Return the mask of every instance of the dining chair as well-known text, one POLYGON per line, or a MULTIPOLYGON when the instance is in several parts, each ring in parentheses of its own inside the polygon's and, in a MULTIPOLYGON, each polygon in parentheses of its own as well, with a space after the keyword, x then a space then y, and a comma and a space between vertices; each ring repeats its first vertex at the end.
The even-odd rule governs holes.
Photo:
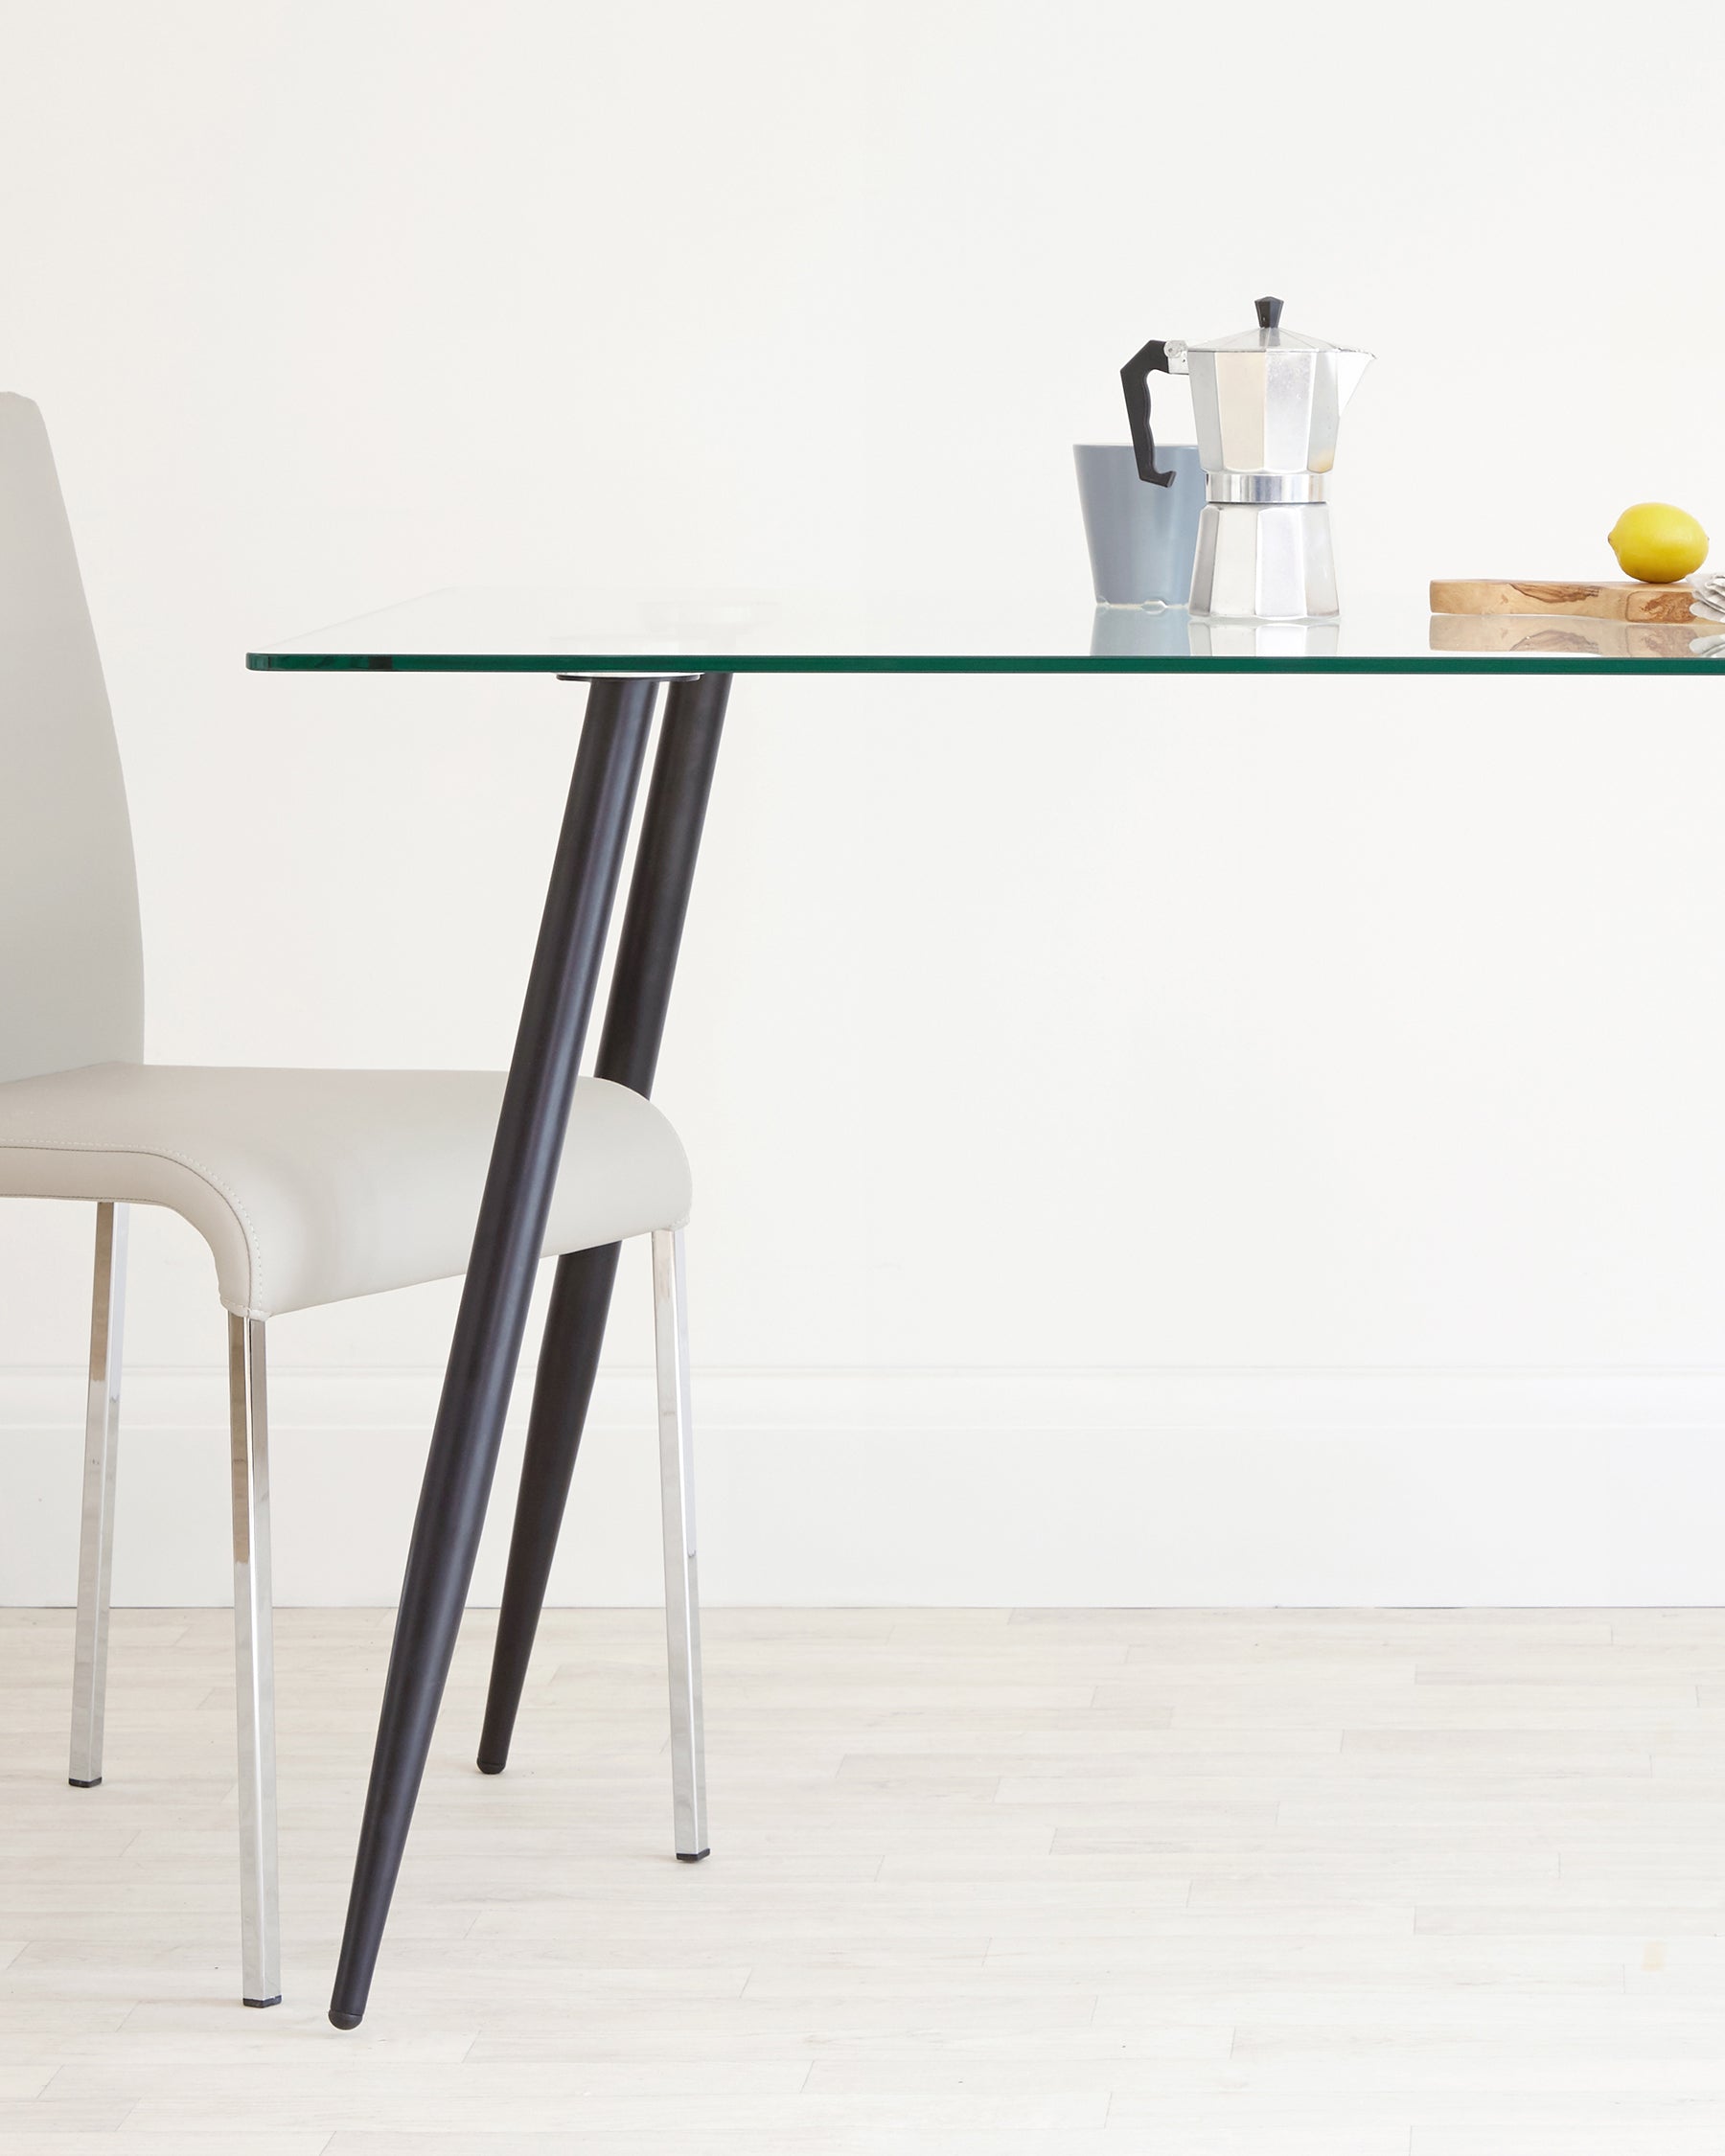
MULTIPOLYGON (((97 650, 47 435, 33 401, 0 393, 0 1196, 84 1201, 97 1209, 69 1781, 87 1790, 102 1780, 128 1206, 152 1204, 178 1211, 209 1243, 227 1325, 238 1730, 243 2003, 262 2007, 280 2001, 265 1328, 279 1315, 460 1273, 466 1268, 505 1081, 500 1073, 160 1067, 143 1061, 143 966, 133 852, 123 777, 97 650)), ((550 1254, 652 1236, 677 1853, 706 1853, 683 1231, 691 1198, 688 1162, 670 1122, 638 1092, 597 1078, 578 1082, 543 1246, 550 1254)))

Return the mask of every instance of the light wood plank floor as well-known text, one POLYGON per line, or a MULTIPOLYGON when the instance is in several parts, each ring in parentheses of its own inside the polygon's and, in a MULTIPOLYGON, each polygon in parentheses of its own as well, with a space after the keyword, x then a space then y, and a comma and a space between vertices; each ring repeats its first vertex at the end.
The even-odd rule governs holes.
POLYGON ((85 1794, 64 1784, 70 1614, 0 1613, 0 2156, 1682 2156, 1725 2148, 1725 1615, 1711 1613, 716 1612, 706 1619, 713 1858, 694 1868, 671 1860, 660 1627, 651 1612, 549 1616, 509 1775, 482 1779, 471 1766, 492 1617, 477 1612, 465 1636, 366 2025, 344 2037, 323 2020, 391 1620, 388 1613, 283 1612, 279 1623, 286 2006, 248 2013, 238 1993, 230 1636, 227 1613, 126 1612, 115 1619, 105 1786, 85 1794))

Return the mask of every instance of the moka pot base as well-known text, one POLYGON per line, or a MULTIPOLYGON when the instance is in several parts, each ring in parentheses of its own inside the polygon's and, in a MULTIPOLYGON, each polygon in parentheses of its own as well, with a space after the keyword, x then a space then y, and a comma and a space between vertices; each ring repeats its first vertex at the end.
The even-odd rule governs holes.
MULTIPOLYGON (((1251 621, 1308 621, 1336 617, 1339 607, 1327 505, 1322 500, 1207 501, 1200 517, 1189 607, 1193 617, 1251 621)), ((1208 481, 1258 477, 1252 474, 1210 473, 1208 481)), ((1283 475, 1272 475, 1274 484, 1284 484, 1283 475)))

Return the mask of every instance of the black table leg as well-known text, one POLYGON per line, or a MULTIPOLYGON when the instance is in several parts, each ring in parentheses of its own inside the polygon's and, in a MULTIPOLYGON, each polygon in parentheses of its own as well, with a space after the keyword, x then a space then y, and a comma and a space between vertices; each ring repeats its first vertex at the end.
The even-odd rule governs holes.
POLYGON ((652 680, 612 680, 592 684, 465 1282, 417 1512, 393 1643, 330 2019, 337 2028, 353 2029, 362 2015, 471 1578, 544 1233, 656 694, 652 680))
MULTIPOLYGON (((564 1255, 558 1263, 540 1354, 478 1759, 480 1771, 496 1775, 505 1765, 597 1368, 620 1248, 613 1245, 564 1255)), ((597 1074, 649 1094, 654 1079, 730 684, 729 677, 708 676, 671 689, 648 798, 597 1063, 597 1074)))

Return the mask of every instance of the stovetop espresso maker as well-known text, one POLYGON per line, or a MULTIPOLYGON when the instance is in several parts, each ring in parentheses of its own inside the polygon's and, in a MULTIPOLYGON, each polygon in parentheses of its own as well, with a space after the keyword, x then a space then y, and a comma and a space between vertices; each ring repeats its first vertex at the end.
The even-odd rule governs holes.
POLYGON ((1149 376, 1156 371, 1188 375, 1206 488, 1190 596, 1193 615, 1240 620, 1301 620, 1335 616, 1339 610, 1323 480, 1334 462, 1339 418, 1373 356, 1280 328, 1282 301, 1270 296, 1256 301, 1257 329, 1202 343, 1151 339, 1120 372, 1139 478, 1165 487, 1174 475, 1158 468, 1151 425, 1149 376))

